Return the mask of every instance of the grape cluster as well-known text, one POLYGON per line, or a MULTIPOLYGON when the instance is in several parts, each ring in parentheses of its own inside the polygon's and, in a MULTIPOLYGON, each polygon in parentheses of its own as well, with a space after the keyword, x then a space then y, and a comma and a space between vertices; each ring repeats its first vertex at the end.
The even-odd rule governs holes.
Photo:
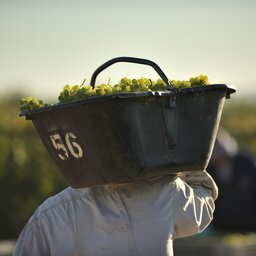
POLYGON ((202 74, 198 75, 200 76, 194 77, 189 78, 189 80, 171 80, 172 83, 175 88, 187 88, 193 86, 203 86, 208 85, 210 84, 207 76, 202 74))
POLYGON ((20 109, 23 110, 31 110, 41 108, 48 106, 48 104, 44 104, 42 100, 35 98, 29 97, 25 97, 27 98, 22 98, 20 101, 20 109))
POLYGON ((189 81, 191 84, 191 86, 208 85, 210 84, 207 76, 202 74, 198 75, 200 76, 195 77, 191 77, 189 80, 189 81))
MULTIPOLYGON (((77 85, 71 86, 66 84, 58 97, 59 103, 63 103, 75 101, 85 99, 96 96, 101 96, 114 94, 119 93, 139 92, 156 91, 164 91, 168 89, 166 83, 162 79, 158 79, 155 81, 147 78, 131 79, 124 77, 118 83, 113 86, 106 84, 101 84, 93 88, 91 85, 84 85, 84 81, 81 86, 77 85)), ((170 80, 174 87, 179 89, 186 88, 193 86, 200 86, 209 85, 208 76, 202 74, 196 77, 189 78, 189 80, 170 80)), ((42 102, 44 101, 29 97, 21 100, 21 110, 30 110, 47 106, 47 105, 42 102)))
POLYGON ((64 86, 58 98, 60 103, 64 103, 73 101, 78 100, 86 99, 90 97, 97 96, 101 96, 110 94, 114 93, 114 89, 111 85, 102 84, 98 86, 97 85, 94 89, 91 85, 80 86, 76 85, 72 86, 68 85, 64 86))

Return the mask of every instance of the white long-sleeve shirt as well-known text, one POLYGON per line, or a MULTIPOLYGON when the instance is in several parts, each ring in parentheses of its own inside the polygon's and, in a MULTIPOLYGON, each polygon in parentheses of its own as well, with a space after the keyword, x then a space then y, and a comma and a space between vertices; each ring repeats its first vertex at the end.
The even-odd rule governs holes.
POLYGON ((143 182, 126 185, 93 187, 76 189, 69 187, 58 194, 46 200, 36 211, 24 228, 16 244, 15 256, 23 255, 49 255, 68 256, 75 255, 98 256, 135 256, 140 255, 151 256, 173 255, 172 243, 174 238, 192 235, 204 230, 213 218, 214 202, 217 196, 217 188, 211 177, 204 171, 198 171, 173 179, 165 177, 143 182))

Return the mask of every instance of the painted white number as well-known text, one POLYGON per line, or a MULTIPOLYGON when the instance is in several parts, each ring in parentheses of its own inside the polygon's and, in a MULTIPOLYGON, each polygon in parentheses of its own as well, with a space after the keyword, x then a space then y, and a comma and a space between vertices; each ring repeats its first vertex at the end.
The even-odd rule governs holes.
POLYGON ((69 156, 68 152, 62 141, 62 140, 59 134, 57 133, 56 133, 50 136, 50 138, 52 143, 54 147, 58 152, 57 155, 58 155, 60 159, 64 160, 68 160, 67 159, 69 156))
POLYGON ((74 158, 81 158, 83 155, 83 151, 80 145, 75 141, 77 139, 76 138, 75 134, 71 132, 67 132, 65 135, 65 140, 67 147, 66 149, 66 147, 62 140, 62 139, 59 133, 56 133, 52 135, 50 135, 50 137, 53 147, 57 150, 57 154, 60 159, 62 160, 66 160, 70 157, 70 153, 74 158))
POLYGON ((78 143, 73 140, 77 138, 76 137, 72 132, 68 132, 67 134, 66 132, 65 138, 67 146, 70 152, 73 156, 73 157, 77 158, 81 158, 83 155, 83 151, 81 147, 78 143), (72 142, 71 140, 72 137, 72 142))

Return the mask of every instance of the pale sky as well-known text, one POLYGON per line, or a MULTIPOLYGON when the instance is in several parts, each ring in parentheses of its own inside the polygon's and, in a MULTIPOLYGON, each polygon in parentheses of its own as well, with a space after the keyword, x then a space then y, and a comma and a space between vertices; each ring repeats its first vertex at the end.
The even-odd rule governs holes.
MULTIPOLYGON (((217 0, 213 1, 203 0, 141 0, 118 1, 112 0, 61 0, 0 0, 0 97, 8 93, 23 92, 27 96, 38 97, 44 99, 57 99, 59 93, 65 84, 79 84, 86 78, 88 84, 94 70, 109 59, 120 56, 129 56, 149 59, 157 63, 170 79, 185 79, 202 73, 207 75, 212 83, 224 83, 236 85, 238 90, 235 98, 251 97, 256 94, 256 79, 254 75, 256 70, 256 0, 217 0)), ((154 79, 158 77, 152 68, 134 64, 120 63, 114 65, 102 72, 97 81, 107 83, 110 76, 112 84, 125 76, 133 78, 138 78, 142 76, 154 79)))

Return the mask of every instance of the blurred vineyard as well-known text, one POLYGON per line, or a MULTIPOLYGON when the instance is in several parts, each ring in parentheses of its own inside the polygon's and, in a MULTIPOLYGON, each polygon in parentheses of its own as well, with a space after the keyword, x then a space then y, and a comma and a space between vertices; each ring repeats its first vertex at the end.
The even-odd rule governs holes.
MULTIPOLYGON (((61 176, 56 167, 48 155, 33 127, 32 123, 18 116, 20 95, 7 98, 2 98, 0 101, 0 182, 1 191, 0 196, 0 239, 16 239, 22 228, 36 208, 43 200, 63 189, 67 184, 61 176)), ((241 146, 247 148, 256 156, 256 104, 252 103, 239 103, 231 104, 231 100, 225 106, 222 118, 221 125, 231 132, 241 146)))
POLYGON ((236 139, 240 147, 245 148, 252 152, 253 155, 256 156, 256 103, 251 101, 246 102, 246 101, 241 102, 231 101, 226 101, 223 113, 221 122, 221 126, 225 127, 236 139))
POLYGON ((25 223, 39 204, 46 198, 61 190, 66 184, 56 169, 56 167, 48 156, 31 123, 18 116, 19 112, 19 101, 20 97, 18 95, 7 99, 1 99, 0 104, 0 183, 1 190, 0 197, 0 239, 16 239, 25 223))

